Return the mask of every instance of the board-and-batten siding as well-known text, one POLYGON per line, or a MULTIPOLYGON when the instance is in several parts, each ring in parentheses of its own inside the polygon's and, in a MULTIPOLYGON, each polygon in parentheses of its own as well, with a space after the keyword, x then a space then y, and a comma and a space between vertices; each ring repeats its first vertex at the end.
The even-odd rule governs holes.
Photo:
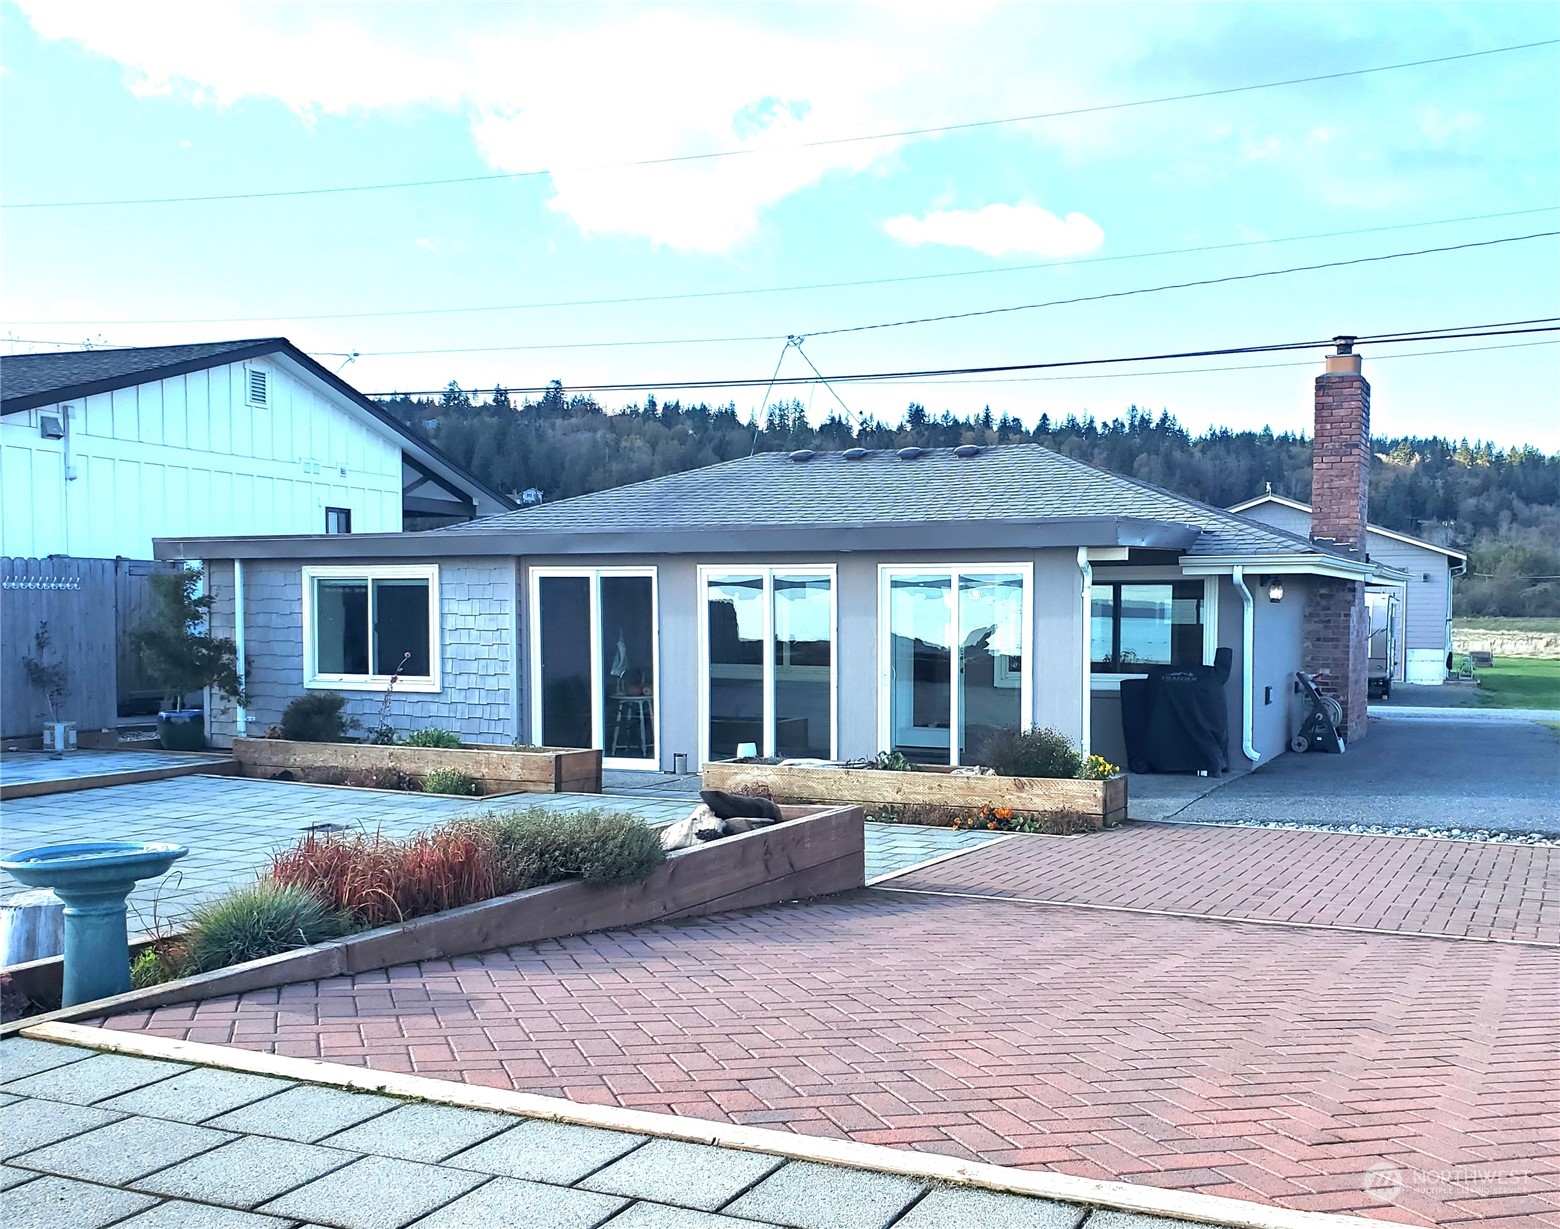
POLYGON ((50 555, 150 558, 153 537, 322 533, 326 506, 350 508, 356 533, 401 530, 402 451, 400 445, 270 362, 251 359, 77 399, 71 405, 70 454, 77 478, 65 481, 64 442, 40 437, 40 416, 62 413, 60 404, 8 415, 0 423, 0 497, 3 501, 0 555, 40 557, 50 555), (261 368, 268 373, 268 406, 246 404, 248 369, 261 368))
MULTIPOLYGON (((1450 610, 1449 557, 1434 550, 1399 541, 1367 527, 1367 550, 1373 561, 1408 572, 1410 577, 1406 584, 1403 646, 1405 650, 1435 651, 1441 655, 1447 651, 1450 610)), ((1305 537, 1310 532, 1310 516, 1305 511, 1267 502, 1240 514, 1305 537)))
MULTIPOLYGON (((515 657, 517 579, 514 559, 439 560, 441 691, 433 692, 392 691, 390 722, 402 734, 433 726, 450 730, 472 743, 512 743, 518 738, 515 657)), ((302 595, 301 563, 290 563, 249 562, 244 565, 245 655, 247 662, 248 735, 258 737, 280 720, 283 708, 303 692, 302 595)), ((220 635, 233 635, 233 562, 220 560, 210 567, 213 629, 220 635)), ((378 724, 383 691, 343 691, 346 713, 368 728, 378 724)), ((235 733, 233 706, 219 703, 213 706, 209 728, 214 740, 225 745, 235 733)))

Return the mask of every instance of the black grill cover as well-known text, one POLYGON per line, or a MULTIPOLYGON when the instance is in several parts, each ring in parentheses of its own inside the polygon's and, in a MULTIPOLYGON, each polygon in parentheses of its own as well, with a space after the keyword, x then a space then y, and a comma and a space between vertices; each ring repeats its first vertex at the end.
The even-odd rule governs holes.
POLYGON ((1120 693, 1123 730, 1129 770, 1136 772, 1184 773, 1203 771, 1220 774, 1229 770, 1228 715, 1224 691, 1230 670, 1231 655, 1229 649, 1219 649, 1213 666, 1173 667, 1150 667, 1146 678, 1123 680, 1120 693))

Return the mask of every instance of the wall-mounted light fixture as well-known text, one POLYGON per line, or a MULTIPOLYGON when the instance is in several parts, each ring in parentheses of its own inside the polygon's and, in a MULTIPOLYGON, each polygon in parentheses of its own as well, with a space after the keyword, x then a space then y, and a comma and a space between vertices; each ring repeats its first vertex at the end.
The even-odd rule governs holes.
POLYGON ((1278 603, 1283 599, 1284 589, 1281 577, 1267 577, 1267 590, 1270 603, 1278 603))

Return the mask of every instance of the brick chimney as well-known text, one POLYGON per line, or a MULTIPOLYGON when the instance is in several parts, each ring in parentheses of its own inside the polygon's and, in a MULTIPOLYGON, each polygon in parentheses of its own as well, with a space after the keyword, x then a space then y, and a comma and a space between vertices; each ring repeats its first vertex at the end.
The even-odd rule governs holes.
MULTIPOLYGON (((1326 372, 1316 378, 1313 458, 1311 538, 1317 545, 1365 560, 1371 451, 1369 422, 1370 388, 1362 373, 1361 356, 1353 352, 1353 336, 1338 336, 1336 354, 1327 357, 1326 372)), ((1305 669, 1316 674, 1319 687, 1343 705, 1343 735, 1350 740, 1365 737, 1368 671, 1368 623, 1362 582, 1318 577, 1309 589, 1304 624, 1305 669)))

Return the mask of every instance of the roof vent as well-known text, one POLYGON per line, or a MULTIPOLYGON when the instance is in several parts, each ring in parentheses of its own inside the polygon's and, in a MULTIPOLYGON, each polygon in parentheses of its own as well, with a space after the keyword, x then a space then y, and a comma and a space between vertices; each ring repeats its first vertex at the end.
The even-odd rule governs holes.
POLYGON ((967 444, 956 447, 954 451, 955 456, 961 459, 969 459, 977 456, 981 453, 982 449, 979 445, 971 444, 967 444))
POLYGON ((808 449, 801 449, 790 452, 789 459, 793 462, 800 463, 812 460, 816 454, 814 450, 808 449))
POLYGON ((863 447, 852 447, 843 451, 843 457, 848 461, 858 461, 866 458, 869 454, 869 450, 863 447))
POLYGON ((915 460, 922 456, 927 450, 923 448, 914 446, 900 448, 897 454, 901 460, 915 460))
POLYGON ((263 407, 268 404, 268 374, 265 370, 251 367, 247 372, 247 404, 252 406, 263 407))

